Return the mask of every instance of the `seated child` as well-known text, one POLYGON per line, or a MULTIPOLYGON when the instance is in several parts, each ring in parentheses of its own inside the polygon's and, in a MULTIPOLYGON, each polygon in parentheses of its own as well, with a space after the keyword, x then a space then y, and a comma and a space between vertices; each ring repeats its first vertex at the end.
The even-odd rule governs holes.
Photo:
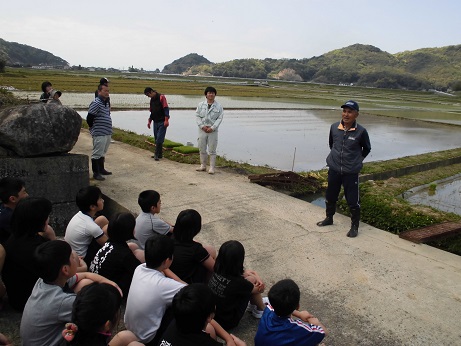
POLYGON ((118 325, 120 317, 121 296, 118 290, 111 285, 95 282, 82 288, 75 298, 72 311, 72 323, 67 323, 62 335, 66 341, 62 345, 82 346, 95 345, 109 345, 109 340, 111 346, 130 346, 141 345, 132 332, 125 330, 118 333, 112 338, 112 332, 118 325))
MULTIPOLYGON (((172 307, 174 319, 160 339, 161 341, 160 345, 171 345, 192 346, 196 345, 207 346, 223 345, 216 340, 216 333, 223 332, 222 328, 213 319, 215 308, 215 300, 210 288, 203 284, 192 284, 181 289, 173 298, 172 307)), ((247 344, 235 336, 231 334, 230 335, 225 332, 227 338, 232 338, 233 343, 238 346, 243 346, 247 344)))
POLYGON ((0 205, 0 244, 4 245, 8 239, 11 233, 11 218, 14 210, 19 201, 29 196, 26 190, 24 181, 18 178, 12 177, 5 177, 0 180, 0 199, 2 203, 0 205))
POLYGON ((48 224, 49 216, 52 210, 52 205, 50 201, 44 198, 28 197, 20 200, 14 210, 11 220, 12 234, 6 242, 4 247, 6 254, 5 260, 2 272, 2 279, 6 287, 9 303, 15 310, 22 311, 26 303, 39 276, 33 265, 33 255, 36 247, 50 240, 42 235, 48 224))
POLYGON ((137 246, 133 243, 129 243, 135 245, 136 249, 131 249, 126 241, 133 239, 133 234, 136 221, 134 217, 131 213, 117 213, 110 220, 107 230, 108 240, 104 245, 97 253, 90 266, 89 271, 99 274, 117 283, 123 291, 124 297, 127 297, 134 272, 137 266, 144 262, 144 251, 137 248, 137 246))
POLYGON ((83 287, 94 281, 113 285, 121 292, 115 283, 99 275, 92 273, 77 273, 79 258, 67 242, 60 240, 53 240, 40 245, 34 253, 34 263, 40 277, 37 281, 25 306, 21 321, 20 334, 24 345, 44 345, 51 346, 60 344, 62 340, 62 331, 65 325, 71 318, 72 306, 77 292, 83 287))
POLYGON ((252 315, 256 318, 261 318, 265 305, 261 294, 264 290, 264 284, 255 271, 244 270, 243 262, 244 264, 245 251, 243 246, 239 241, 231 240, 222 244, 215 262, 214 273, 209 282, 209 286, 213 292, 216 299, 216 310, 215 319, 221 326, 227 330, 236 327, 246 310, 250 306, 252 315))
POLYGON ((173 231, 173 226, 158 217, 161 210, 161 202, 159 193, 153 190, 147 190, 140 193, 138 199, 138 203, 142 210, 142 211, 136 219, 135 236, 140 249, 144 250, 146 240, 154 234, 170 235, 173 231))
POLYGON ((145 257, 146 263, 138 266, 134 273, 127 300, 126 309, 124 319, 126 328, 134 333, 139 340, 147 345, 157 345, 158 339, 168 325, 172 318, 172 312, 165 313, 170 306, 174 296, 185 284, 179 282, 165 276, 163 271, 169 268, 173 260, 174 243, 173 239, 164 235, 155 235, 147 239, 145 246, 145 257))
POLYGON ((72 248, 78 255, 82 257, 89 268, 94 257, 97 252, 104 244, 108 240, 105 230, 107 229, 108 221, 106 217, 102 216, 95 218, 96 213, 103 210, 104 204, 101 191, 97 186, 89 186, 79 190, 76 197, 76 204, 80 211, 72 218, 67 226, 64 239, 70 244, 72 248))
POLYGON ((177 218, 174 228, 174 238, 175 242, 174 253, 174 260, 170 269, 184 281, 188 283, 207 283, 213 272, 216 255, 216 250, 211 246, 204 246, 192 239, 201 231, 201 216, 196 210, 188 209, 180 212, 177 218))
POLYGON ((300 290, 296 283, 290 279, 284 279, 273 285, 268 294, 269 302, 266 308, 259 324, 255 339, 255 346, 311 346, 318 345, 324 338, 327 333, 326 329, 320 321, 307 311, 298 311, 300 299, 300 290), (291 317, 292 316, 299 318, 296 320, 291 317))

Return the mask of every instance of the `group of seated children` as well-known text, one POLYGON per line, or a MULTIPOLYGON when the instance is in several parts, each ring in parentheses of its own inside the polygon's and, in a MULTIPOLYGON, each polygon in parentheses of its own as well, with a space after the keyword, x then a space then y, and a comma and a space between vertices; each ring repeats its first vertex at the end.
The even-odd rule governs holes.
MULTIPOLYGON (((3 179, 0 182, 0 197, 3 202, 0 212, 0 236, 9 231, 3 244, 7 255, 2 273, 11 306, 23 312, 20 333, 24 345, 176 345, 220 345, 217 336, 228 345, 246 345, 243 341, 226 331, 235 328, 247 311, 260 320, 255 345, 316 345, 322 341, 326 332, 324 326, 307 311, 298 311, 300 298, 299 287, 291 280, 282 280, 272 287, 267 298, 262 296, 266 286, 257 272, 244 268, 245 248, 239 241, 231 240, 222 244, 217 255, 214 247, 194 241, 202 226, 201 216, 196 210, 188 209, 180 212, 174 225, 160 219, 161 202, 159 193, 151 189, 139 193, 138 202, 142 211, 136 219, 131 213, 116 213, 110 220, 97 214, 105 207, 101 190, 94 186, 82 188, 76 196, 76 203, 80 211, 69 221, 63 240, 57 240, 48 222, 52 204, 47 199, 27 197, 21 181, 19 190, 7 193, 16 198, 8 198, 3 179), (120 319, 119 306, 126 301, 124 323, 127 330, 111 336, 120 319), (11 228, 4 230, 1 221, 4 208, 11 208, 11 228), (12 207, 8 201, 15 201, 12 207)), ((0 266, 3 260, 0 246, 0 266)))

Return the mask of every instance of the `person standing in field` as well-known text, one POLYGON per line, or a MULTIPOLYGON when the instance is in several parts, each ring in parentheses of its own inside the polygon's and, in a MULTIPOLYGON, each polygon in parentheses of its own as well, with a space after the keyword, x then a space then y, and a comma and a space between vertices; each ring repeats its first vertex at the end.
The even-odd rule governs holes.
POLYGON ((93 174, 93 178, 97 180, 106 180, 102 175, 110 175, 113 173, 105 170, 105 157, 111 142, 112 128, 112 121, 110 113, 109 88, 107 85, 101 84, 98 87, 98 95, 90 104, 87 117, 87 122, 90 128, 90 132, 93 138, 93 149, 91 158, 93 174))
POLYGON ((371 150, 371 146, 369 136, 367 130, 362 126, 358 124, 356 120, 359 114, 359 106, 357 102, 350 100, 341 106, 342 110, 342 120, 331 125, 329 136, 329 146, 331 150, 326 160, 329 169, 328 174, 328 185, 325 198, 326 200, 326 218, 316 224, 321 227, 333 224, 333 216, 336 210, 336 205, 341 187, 344 186, 344 192, 351 214, 351 227, 347 235, 349 237, 356 237, 358 233, 360 214, 359 183, 359 173, 363 165, 363 161, 371 150))
POLYGON ((150 87, 146 87, 144 91, 145 95, 150 98, 150 114, 147 126, 150 130, 151 126, 153 120, 154 123, 153 128, 153 132, 156 146, 155 153, 152 157, 157 161, 163 157, 163 145, 166 134, 167 127, 169 126, 169 107, 165 95, 159 93, 155 90, 150 87))
POLYGON ((206 99, 205 101, 200 102, 196 110, 196 122, 199 128, 198 141, 198 145, 200 153, 200 166, 196 171, 206 171, 206 164, 209 152, 210 158, 210 168, 208 172, 210 174, 215 174, 216 152, 218 141, 218 130, 223 118, 223 108, 215 99, 217 92, 214 87, 207 87, 204 92, 206 99), (208 154, 207 151, 207 146, 208 148, 208 154))

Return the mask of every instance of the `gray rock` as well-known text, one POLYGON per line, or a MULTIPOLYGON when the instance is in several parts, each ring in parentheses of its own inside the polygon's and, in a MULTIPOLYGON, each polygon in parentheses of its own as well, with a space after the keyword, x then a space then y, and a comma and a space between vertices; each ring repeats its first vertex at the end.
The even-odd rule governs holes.
POLYGON ((30 157, 66 153, 70 151, 78 140, 82 122, 81 116, 73 109, 67 106, 63 106, 58 102, 40 103, 28 104, 4 109, 0 111, 0 147, 4 148, 3 152, 11 153, 12 152, 18 156, 25 157, 30 157))

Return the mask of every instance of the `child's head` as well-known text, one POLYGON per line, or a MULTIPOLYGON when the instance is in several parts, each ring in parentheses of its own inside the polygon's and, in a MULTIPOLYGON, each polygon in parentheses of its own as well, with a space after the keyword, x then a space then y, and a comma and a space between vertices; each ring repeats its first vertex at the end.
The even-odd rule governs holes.
POLYGON ((50 94, 50 98, 55 99, 53 100, 58 100, 62 94, 62 92, 58 90, 52 90, 50 94))
POLYGON ((244 246, 239 242, 235 240, 230 240, 222 244, 215 262, 214 271, 218 274, 226 276, 238 276, 242 275, 244 270, 243 266, 245 254, 244 246))
POLYGON ((171 263, 173 259, 174 245, 174 240, 167 236, 163 235, 154 235, 147 239, 145 246, 145 254, 146 266, 152 269, 156 269, 162 265, 165 260, 169 260, 168 267, 171 263))
POLYGON ((115 287, 109 284, 95 282, 82 288, 77 295, 73 305, 72 314, 72 321, 78 328, 72 341, 71 344, 77 344, 82 345, 89 344, 94 338, 97 333, 110 333, 118 323, 120 316, 121 295, 115 287))
POLYGON ((174 297, 172 303, 172 307, 177 326, 180 331, 184 333, 194 333, 199 332, 205 328, 207 323, 212 319, 215 311, 215 299, 211 290, 206 284, 196 283, 183 287, 174 297))
POLYGON ((86 186, 88 187, 81 188, 78 192, 76 198, 76 204, 80 211, 85 213, 90 211, 92 206, 94 206, 96 211, 99 211, 103 209, 103 204, 104 200, 102 198, 102 192, 98 187, 94 186, 86 186), (101 200, 101 203, 98 201, 101 200))
POLYGON ((140 193, 138 199, 138 203, 141 208, 143 212, 150 213, 152 207, 158 209, 157 214, 160 210, 160 196, 158 192, 153 190, 147 190, 140 193))
POLYGON ((78 263, 78 257, 72 250, 70 245, 66 242, 62 240, 52 240, 44 243, 37 247, 34 253, 35 264, 38 275, 47 283, 51 283, 57 280, 62 270, 63 266, 68 266, 63 273, 69 278, 76 274, 78 263))
POLYGON ((13 177, 5 177, 0 180, 0 198, 1 202, 8 206, 13 207, 22 199, 28 196, 28 195, 25 189, 25 182, 19 178, 13 177))
POLYGON ((201 228, 201 215, 195 210, 191 209, 187 209, 180 212, 177 217, 176 222, 174 226, 174 238, 181 242, 189 242, 200 232, 201 228))
POLYGON ((40 197, 27 197, 19 201, 13 212, 11 220, 11 225, 12 233, 17 237, 28 236, 33 235, 39 232, 43 232, 48 223, 48 219, 52 209, 52 204, 48 199, 40 197))
POLYGON ((110 242, 121 243, 128 241, 126 240, 134 239, 134 230, 136 223, 135 217, 131 213, 125 212, 123 213, 118 213, 113 216, 110 220, 107 230, 107 234, 110 242))
POLYGON ((42 91, 45 93, 49 93, 52 89, 52 84, 48 81, 44 81, 41 86, 42 91))
POLYGON ((268 293, 270 304, 273 308, 275 313, 280 317, 285 317, 291 315, 294 310, 299 308, 300 296, 300 291, 298 286, 293 280, 289 279, 285 279, 279 281, 271 287, 268 293))

